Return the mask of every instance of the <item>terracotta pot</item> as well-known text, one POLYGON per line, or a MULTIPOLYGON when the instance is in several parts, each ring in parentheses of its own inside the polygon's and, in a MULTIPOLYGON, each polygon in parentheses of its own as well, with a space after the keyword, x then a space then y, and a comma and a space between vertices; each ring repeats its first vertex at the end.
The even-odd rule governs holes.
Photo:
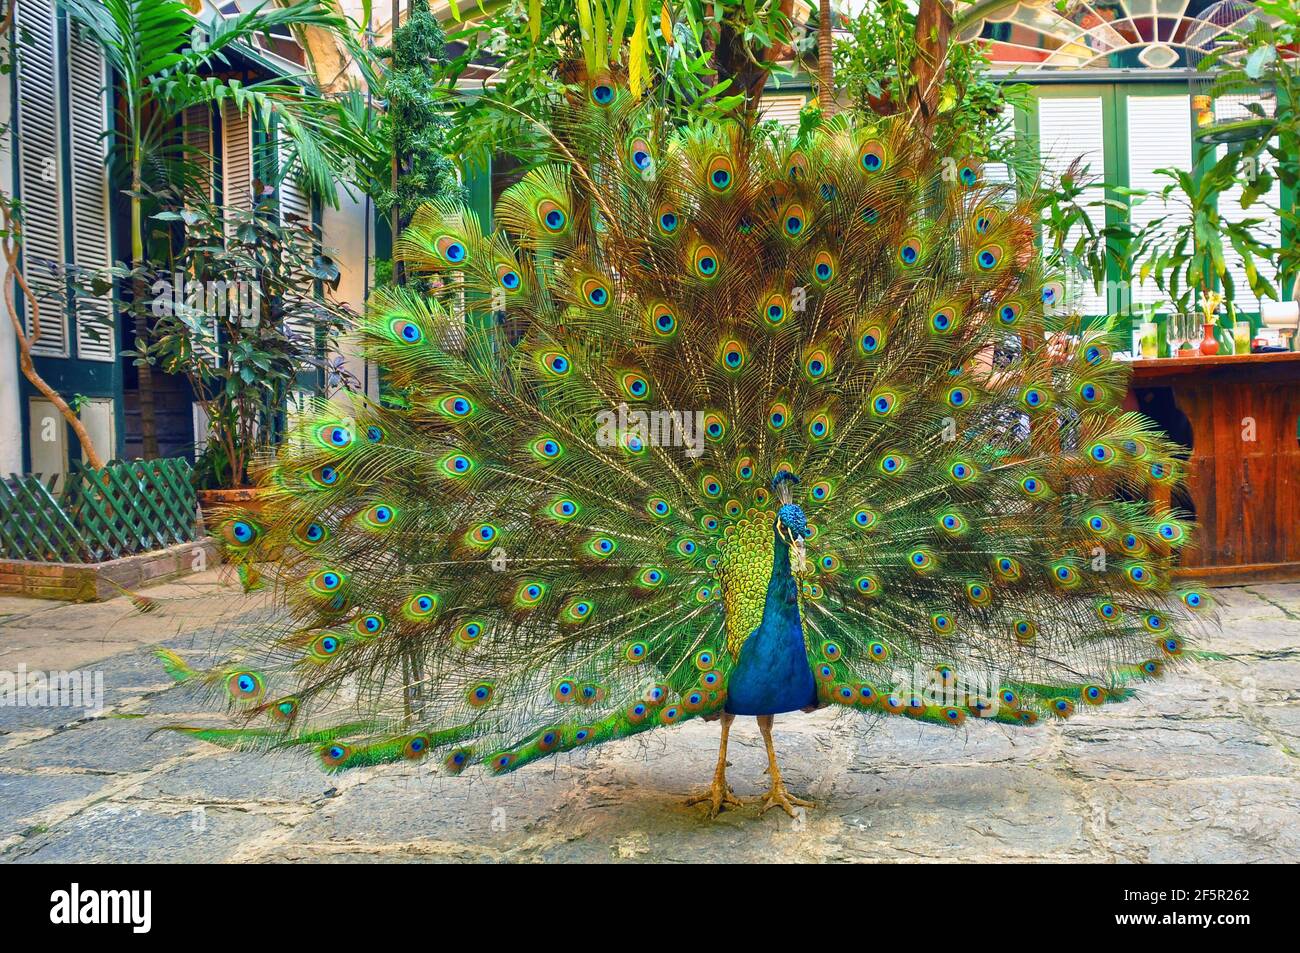
POLYGON ((261 489, 256 487, 237 488, 195 491, 202 511, 205 526, 211 533, 226 519, 236 511, 254 515, 260 512, 265 505, 265 501, 261 496, 261 489))

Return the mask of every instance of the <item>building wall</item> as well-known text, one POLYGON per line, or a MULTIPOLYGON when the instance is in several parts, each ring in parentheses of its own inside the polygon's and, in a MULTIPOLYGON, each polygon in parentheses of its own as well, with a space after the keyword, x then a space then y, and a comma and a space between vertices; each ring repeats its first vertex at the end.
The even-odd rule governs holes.
MULTIPOLYGON (((338 196, 339 208, 332 208, 327 204, 322 208, 321 221, 323 245, 333 256, 341 271, 340 285, 333 295, 359 314, 364 314, 366 297, 373 284, 372 260, 375 246, 373 205, 360 195, 353 198, 340 188, 338 196)), ((340 349, 347 369, 360 383, 360 390, 373 399, 378 399, 378 373, 365 361, 355 341, 345 341, 340 349)))
MULTIPOLYGON (((14 332, 7 315, 0 318, 0 476, 23 471, 22 425, 20 413, 18 351, 14 332)), ((0 187, 6 195, 13 195, 13 168, 10 138, 7 132, 0 144, 0 187)), ((9 124, 11 100, 10 87, 7 82, 0 82, 0 123, 9 124)), ((0 280, 7 284, 10 280, 7 264, 0 259, 0 280)))

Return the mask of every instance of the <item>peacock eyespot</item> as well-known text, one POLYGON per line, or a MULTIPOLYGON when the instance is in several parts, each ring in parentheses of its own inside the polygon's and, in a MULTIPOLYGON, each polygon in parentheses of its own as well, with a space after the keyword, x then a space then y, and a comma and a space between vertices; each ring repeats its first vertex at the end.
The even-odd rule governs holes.
POLYGON ((414 323, 410 321, 402 319, 398 319, 393 322, 392 327, 397 336, 402 340, 409 344, 419 343, 423 335, 420 327, 414 323))
POLYGON ((237 701, 254 701, 262 695, 264 688, 261 676, 253 672, 238 672, 230 676, 227 680, 227 689, 231 697, 237 701))
POLYGON ((437 606, 437 597, 427 593, 418 593, 407 602, 407 611, 409 615, 419 618, 428 616, 433 613, 437 606))
POLYGON ((554 202, 547 200, 542 203, 539 209, 540 217, 544 227, 549 233, 558 233, 564 230, 568 221, 568 217, 565 211, 554 202))
POLYGON ((257 534, 256 530, 253 524, 245 520, 236 519, 229 524, 229 535, 233 542, 239 545, 246 545, 252 542, 256 538, 257 534))
POLYGON ((592 99, 599 105, 608 105, 614 100, 614 90, 608 83, 601 83, 594 86, 592 90, 592 99))
POLYGON ((998 246, 990 246, 980 250, 977 254, 976 259, 977 266, 982 270, 987 271, 994 269, 1000 262, 1002 258, 1002 249, 998 246))
POLYGON ((733 182, 733 172, 730 160, 724 156, 718 156, 711 160, 707 168, 707 178, 710 186, 714 191, 723 192, 729 189, 733 182))
POLYGON ((611 301, 611 296, 607 287, 596 279, 590 279, 583 284, 583 295, 587 303, 596 308, 603 308, 611 301))
POLYGON ((632 163, 638 171, 647 172, 650 168, 652 164, 652 157, 648 146, 644 141, 638 140, 632 144, 631 155, 632 163))
POLYGON ((452 264, 459 264, 464 262, 467 256, 467 252, 464 244, 456 239, 447 237, 438 241, 438 249, 445 261, 452 264))
POLYGON ((885 153, 884 146, 879 142, 874 140, 865 144, 861 149, 859 155, 859 162, 864 171, 875 174, 885 168, 885 153))
POLYGON ((1113 459, 1115 455, 1115 451, 1109 446, 1103 443, 1096 443, 1089 450, 1089 454, 1092 459, 1099 463, 1110 463, 1113 459))

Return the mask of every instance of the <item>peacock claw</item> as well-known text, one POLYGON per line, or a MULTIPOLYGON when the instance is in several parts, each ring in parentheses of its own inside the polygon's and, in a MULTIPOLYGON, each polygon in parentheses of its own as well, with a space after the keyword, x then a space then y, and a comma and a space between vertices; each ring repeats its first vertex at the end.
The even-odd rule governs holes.
POLYGON ((799 798, 789 793, 779 777, 774 783, 768 793, 763 797, 760 812, 760 817, 773 807, 780 806, 792 818, 798 817, 795 807, 812 808, 816 806, 814 802, 799 798))
POLYGON ((727 807, 742 807, 744 802, 734 795, 729 785, 722 778, 716 778, 708 790, 697 795, 692 796, 686 801, 687 806, 693 806, 700 803, 706 803, 710 804, 709 815, 710 819, 714 819, 727 807))

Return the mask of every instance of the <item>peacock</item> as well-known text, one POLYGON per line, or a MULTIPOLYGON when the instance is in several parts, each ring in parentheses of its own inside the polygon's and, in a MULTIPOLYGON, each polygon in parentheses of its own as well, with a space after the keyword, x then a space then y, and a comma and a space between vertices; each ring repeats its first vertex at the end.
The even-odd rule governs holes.
POLYGON ((716 772, 697 802, 712 816, 740 802, 726 781, 728 732, 736 716, 755 716, 766 746, 771 784, 760 809, 810 807, 785 787, 772 738, 774 716, 828 707, 952 728, 984 722, 1026 727, 1124 698, 1181 660, 1213 614, 1209 594, 1174 577, 1192 519, 1168 503, 1181 475, 1180 451, 1148 419, 1122 408, 1128 373, 1112 335, 1069 314, 1061 275, 1049 271, 1035 245, 1042 196, 1032 185, 991 182, 977 157, 955 157, 905 116, 808 118, 796 133, 750 118, 671 125, 660 104, 604 72, 584 79, 543 129, 553 154, 501 193, 490 225, 451 201, 424 206, 396 245, 411 281, 376 291, 360 332, 366 353, 385 369, 389 395, 380 403, 353 397, 315 403, 265 470, 257 512, 231 512, 220 527, 227 559, 240 566, 275 559, 276 612, 206 667, 164 651, 169 672, 224 699, 230 723, 176 728, 233 748, 313 751, 328 771, 423 759, 438 772, 504 774, 554 755, 704 718, 721 725, 716 772))

